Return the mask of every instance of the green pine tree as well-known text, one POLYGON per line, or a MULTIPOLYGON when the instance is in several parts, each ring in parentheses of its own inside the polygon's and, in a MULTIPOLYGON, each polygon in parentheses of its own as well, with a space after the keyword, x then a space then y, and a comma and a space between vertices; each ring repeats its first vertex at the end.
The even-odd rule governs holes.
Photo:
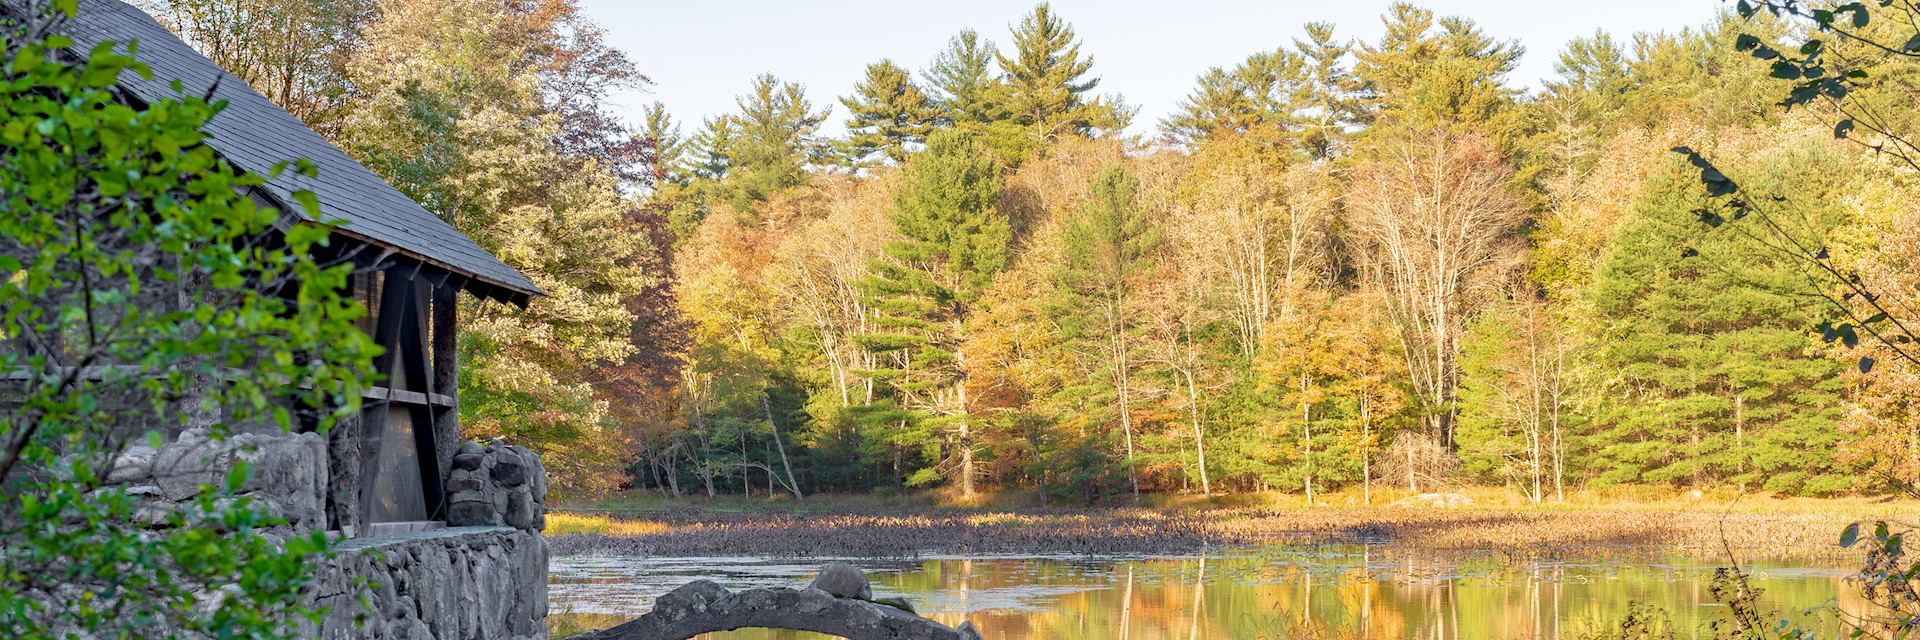
POLYGON ((648 145, 646 163, 651 169, 655 185, 666 183, 684 184, 689 176, 685 164, 689 156, 689 141, 682 135, 679 124, 675 122, 662 103, 655 102, 643 109, 643 128, 641 135, 648 145))
MULTIPOLYGON (((1122 434, 1130 490, 1137 501, 1139 493, 1133 408, 1138 391, 1135 387, 1135 373, 1140 363, 1142 322, 1137 316, 1142 278, 1153 269, 1163 235, 1152 215, 1135 201, 1139 182, 1120 166, 1108 166, 1095 177, 1087 205, 1064 222, 1061 239, 1061 263, 1054 275, 1058 296, 1049 306, 1072 351, 1089 355, 1087 365, 1093 393, 1105 399, 1122 434)), ((1076 389, 1071 392, 1083 395, 1089 390, 1076 389)))
MULTIPOLYGON (((1706 232, 1702 222, 1726 215, 1719 202, 1707 199, 1696 173, 1677 165, 1651 181, 1613 241, 1615 246, 1592 282, 1591 299, 1606 331, 1594 358, 1600 369, 1616 372, 1619 387, 1593 435, 1593 470, 1601 482, 1648 482, 1696 486, 1725 482, 1783 492, 1821 494, 1847 487, 1847 478, 1833 461, 1842 409, 1840 363, 1822 353, 1807 331, 1832 313, 1797 296, 1806 279, 1789 259, 1762 248, 1748 233, 1706 232)), ((1820 182, 1828 175, 1843 175, 1829 153, 1791 153, 1768 159, 1755 178, 1745 181, 1749 191, 1789 195, 1800 212, 1801 239, 1820 247, 1825 236, 1845 222, 1844 188, 1820 182), (1833 171, 1807 169, 1825 165, 1833 171)), ((1722 224, 1754 224, 1750 220, 1728 220, 1722 224)))
POLYGON ((1333 25, 1324 21, 1304 24, 1307 39, 1294 41, 1294 48, 1305 61, 1307 82, 1298 99, 1305 112, 1297 115, 1297 145, 1315 159, 1327 159, 1340 155, 1344 150, 1348 133, 1359 120, 1355 96, 1357 82, 1344 62, 1353 49, 1351 44, 1335 38, 1333 25))
POLYGON ((738 135, 729 146, 727 159, 726 197, 740 209, 779 191, 805 182, 807 165, 825 160, 827 148, 816 135, 830 113, 830 107, 815 111, 801 85, 781 82, 770 73, 755 77, 750 93, 737 99, 740 113, 732 118, 738 135))
POLYGON ((970 137, 954 130, 933 135, 925 152, 915 155, 906 167, 904 179, 895 194, 892 221, 899 238, 884 247, 885 257, 871 264, 872 275, 860 283, 861 293, 877 316, 878 332, 861 337, 861 346, 891 359, 890 367, 869 373, 897 391, 901 406, 920 412, 919 424, 949 428, 954 435, 954 479, 965 495, 974 492, 973 425, 966 396, 967 360, 961 346, 966 341, 968 318, 995 275, 1008 265, 1012 233, 1009 218, 996 207, 1001 189, 998 167, 970 137))
POLYGON ((992 66, 998 54, 994 45, 971 30, 963 30, 951 39, 946 50, 939 54, 924 75, 932 91, 934 100, 944 110, 946 119, 955 124, 996 122, 1010 117, 1003 104, 1005 85, 994 73, 992 66))
POLYGON ((867 66, 865 79, 855 86, 854 95, 840 99, 849 111, 847 155, 857 163, 878 154, 895 163, 903 162, 911 149, 922 144, 939 124, 943 115, 940 109, 913 81, 909 73, 890 61, 885 60, 867 66))
POLYGON ((689 143, 688 169, 694 176, 710 180, 720 180, 727 176, 732 165, 731 157, 733 148, 740 135, 734 119, 730 115, 705 118, 700 129, 689 143))
POLYGON ((1515 69, 1523 50, 1517 43, 1494 41, 1467 18, 1437 17, 1432 11, 1396 2, 1384 19, 1387 32, 1376 45, 1362 45, 1357 53, 1354 74, 1361 90, 1360 120, 1377 130, 1404 127, 1421 130, 1444 126, 1460 132, 1470 129, 1488 136, 1504 149, 1513 149, 1524 123, 1516 108, 1518 91, 1504 84, 1507 76, 1515 69))
POLYGON ((1114 100, 1092 97, 1090 93, 1099 83, 1099 77, 1087 77, 1093 63, 1093 56, 1082 54, 1073 28, 1055 14, 1047 3, 1041 3, 1013 29, 1014 55, 995 54, 1007 81, 1006 106, 1015 121, 1050 136, 1064 133, 1088 135, 1097 131, 1115 131, 1125 128, 1132 116, 1132 109, 1114 100))

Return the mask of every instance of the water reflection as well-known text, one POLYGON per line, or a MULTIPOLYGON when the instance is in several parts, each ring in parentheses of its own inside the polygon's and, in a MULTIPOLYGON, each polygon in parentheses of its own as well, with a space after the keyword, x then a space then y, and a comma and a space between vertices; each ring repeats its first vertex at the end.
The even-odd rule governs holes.
MULTIPOLYGON (((1635 600, 1665 607, 1682 637, 1707 637, 1702 625, 1720 616, 1708 590, 1715 564, 1661 559, 1527 559, 1484 553, 1428 553, 1371 546, 1277 547, 1177 557, 947 557, 905 561, 854 561, 873 574, 876 596, 906 595, 924 614, 950 624, 969 619, 990 638, 1126 639, 1277 638, 1309 636, 1355 638, 1575 638, 1619 620, 1635 600)), ((781 560, 746 558, 646 558, 579 556, 552 560, 552 610, 591 627, 609 626, 646 611, 654 597, 697 577, 711 578, 730 588, 803 585, 825 560, 781 560)), ((1831 632, 1832 621, 1802 613, 1846 593, 1842 569, 1761 562, 1751 567, 1764 604, 1780 614, 1831 632)), ((747 630, 714 636, 728 639, 821 637, 793 632, 747 630)))

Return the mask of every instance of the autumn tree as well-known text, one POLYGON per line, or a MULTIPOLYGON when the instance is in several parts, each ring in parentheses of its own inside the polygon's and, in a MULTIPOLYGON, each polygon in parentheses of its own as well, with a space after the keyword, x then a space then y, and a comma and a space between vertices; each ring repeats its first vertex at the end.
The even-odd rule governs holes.
POLYGON ((1387 378, 1395 369, 1386 334, 1376 319, 1367 317, 1372 305, 1365 293, 1344 297, 1323 297, 1280 321, 1279 328, 1263 343, 1254 365, 1260 387, 1274 399, 1270 420, 1281 427, 1274 438, 1272 480, 1299 486, 1309 505, 1316 503, 1317 492, 1357 479, 1363 482, 1370 500, 1371 459, 1379 446, 1380 428, 1401 402, 1387 378))
MULTIPOLYGON (((1184 422, 1193 453, 1189 474, 1198 481, 1203 496, 1211 497, 1214 492, 1207 456, 1208 426, 1207 406, 1231 368, 1218 355, 1209 335, 1219 315, 1212 301, 1212 287, 1204 272, 1183 260, 1163 260, 1154 274, 1143 283, 1144 331, 1147 344, 1142 360, 1167 378, 1171 392, 1163 395, 1176 413, 1185 412, 1184 422)), ((1180 236, 1169 234, 1168 250, 1177 256, 1187 251, 1180 236)))
POLYGON ((1354 187, 1347 200, 1352 228, 1365 247, 1377 285, 1385 297, 1383 306, 1399 332, 1414 393, 1425 416, 1428 435, 1451 447, 1458 389, 1460 339, 1467 320, 1484 305, 1486 285, 1509 264, 1511 234, 1524 219, 1524 212, 1508 186, 1509 170, 1490 141, 1476 136, 1461 137, 1439 130, 1394 136, 1355 170, 1354 187))
POLYGON ((470 0, 391 4, 363 32, 366 45, 347 66, 355 82, 356 104, 340 130, 343 146, 386 179, 531 278, 548 294, 523 311, 490 304, 462 309, 462 425, 478 434, 506 435, 554 455, 558 483, 605 482, 604 470, 619 454, 594 437, 606 427, 607 404, 585 380, 595 363, 621 360, 635 350, 631 334, 635 317, 624 303, 655 281, 646 269, 658 256, 650 235, 637 224, 620 178, 597 158, 568 153, 560 144, 572 126, 589 126, 591 121, 562 119, 550 109, 546 85, 553 52, 528 43, 546 41, 542 31, 515 31, 516 27, 561 28, 558 21, 525 21, 510 8, 470 0))
POLYGON ((1212 297, 1223 307, 1237 334, 1236 347, 1241 356, 1249 359, 1267 339, 1271 323, 1296 311, 1301 297, 1309 290, 1328 283, 1333 186, 1311 168, 1294 163, 1281 135, 1267 127, 1242 135, 1221 135, 1202 146, 1177 195, 1183 207, 1174 215, 1181 234, 1181 259, 1206 275, 1212 283, 1212 297))
POLYGON ((1457 440, 1465 471, 1489 478, 1496 478, 1519 489, 1521 494, 1536 504, 1550 497, 1563 501, 1566 477, 1569 467, 1568 442, 1576 432, 1571 416, 1574 400, 1573 360, 1579 357, 1572 337, 1565 334, 1565 321, 1555 317, 1547 305, 1525 290, 1513 293, 1513 299, 1490 307, 1470 324, 1462 349, 1461 409, 1457 440))
POLYGON ((348 105, 344 102, 350 86, 345 66, 360 44, 359 31, 374 15, 377 0, 137 0, 135 4, 159 19, 208 58, 326 135, 334 133, 348 105))

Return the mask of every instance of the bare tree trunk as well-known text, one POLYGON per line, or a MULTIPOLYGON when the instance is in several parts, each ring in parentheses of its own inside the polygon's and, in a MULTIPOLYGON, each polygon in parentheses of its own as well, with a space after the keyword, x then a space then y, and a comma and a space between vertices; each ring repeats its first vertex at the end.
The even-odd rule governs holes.
POLYGON ((1190 414, 1197 459, 1200 483, 1205 497, 1211 497, 1210 483, 1207 467, 1202 424, 1200 417, 1200 405, 1194 378, 1190 369, 1183 370, 1190 403, 1190 414))
MULTIPOLYGON (((956 386, 956 390, 960 420, 958 433, 960 453, 959 473, 962 496, 971 498, 976 492, 971 418, 966 391, 966 383, 963 378, 956 386)), ((958 370, 965 371, 965 352, 956 349, 955 354, 958 370)))
POLYGON ((677 442, 668 449, 665 462, 665 474, 673 497, 677 498, 681 497, 682 493, 678 485, 677 462, 678 451, 682 444, 677 442))
POLYGON ((1361 455, 1363 478, 1363 504, 1371 506, 1371 477, 1370 464, 1371 454, 1369 448, 1372 441, 1371 432, 1370 398, 1363 393, 1360 399, 1359 410, 1362 425, 1361 450, 1361 455))
MULTIPOLYGON (((1119 416, 1123 430, 1125 445, 1125 458, 1133 502, 1139 503, 1140 495, 1133 440, 1126 354, 1122 328, 1119 322, 1110 323, 1110 346, 1114 351, 1114 366, 1116 370, 1116 387, 1119 416)), ((1115 316, 1119 315, 1116 309, 1115 316)))
POLYGON ((775 444, 787 481, 788 487, 798 501, 805 499, 793 474, 787 453, 786 453, 777 422, 770 408, 770 404, 764 392, 760 400, 766 417, 769 422, 775 444))
POLYGON ((1304 452, 1303 459, 1306 468, 1304 486, 1307 503, 1310 507, 1314 505, 1314 494, 1313 477, 1314 471, 1311 427, 1310 416, 1310 405, 1306 398, 1309 388, 1309 378, 1304 371, 1301 375, 1301 388, 1302 398, 1300 404, 1302 422, 1303 438, 1302 444, 1304 452))
POLYGON ((710 440, 702 436, 701 441, 705 459, 698 463, 708 498, 712 499, 718 497, 711 465, 712 453, 710 440))
POLYGON ((1406 463, 1406 477, 1410 492, 1418 494, 1414 465, 1415 460, 1413 446, 1407 446, 1403 447, 1406 451, 1407 460, 1406 463))

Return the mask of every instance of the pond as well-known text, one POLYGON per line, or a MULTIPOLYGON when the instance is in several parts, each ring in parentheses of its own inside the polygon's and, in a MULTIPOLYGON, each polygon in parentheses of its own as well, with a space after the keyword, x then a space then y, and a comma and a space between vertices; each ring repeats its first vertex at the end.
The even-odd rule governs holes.
MULTIPOLYGON (((1578 638, 1619 621, 1636 602, 1663 608, 1683 639, 1723 615, 1710 590, 1716 563, 1645 557, 1532 559, 1487 552, 1423 553, 1370 545, 1316 545, 1237 550, 1185 556, 1073 557, 1047 556, 939 556, 897 561, 850 560, 871 574, 877 597, 904 595, 924 614, 951 625, 969 619, 989 638, 1129 639, 1342 637, 1346 638, 1578 638)), ((592 628, 610 626, 647 612, 654 597, 696 578, 710 578, 731 589, 805 585, 826 559, 670 558, 571 556, 553 558, 550 583, 553 614, 592 628)), ((1854 608, 1844 569, 1759 561, 1747 565, 1763 604, 1776 617, 1791 618, 1830 634, 1835 629, 1829 617, 1805 610, 1834 603, 1854 608)), ((823 637, 795 632, 745 630, 712 636, 730 639, 823 637)))

